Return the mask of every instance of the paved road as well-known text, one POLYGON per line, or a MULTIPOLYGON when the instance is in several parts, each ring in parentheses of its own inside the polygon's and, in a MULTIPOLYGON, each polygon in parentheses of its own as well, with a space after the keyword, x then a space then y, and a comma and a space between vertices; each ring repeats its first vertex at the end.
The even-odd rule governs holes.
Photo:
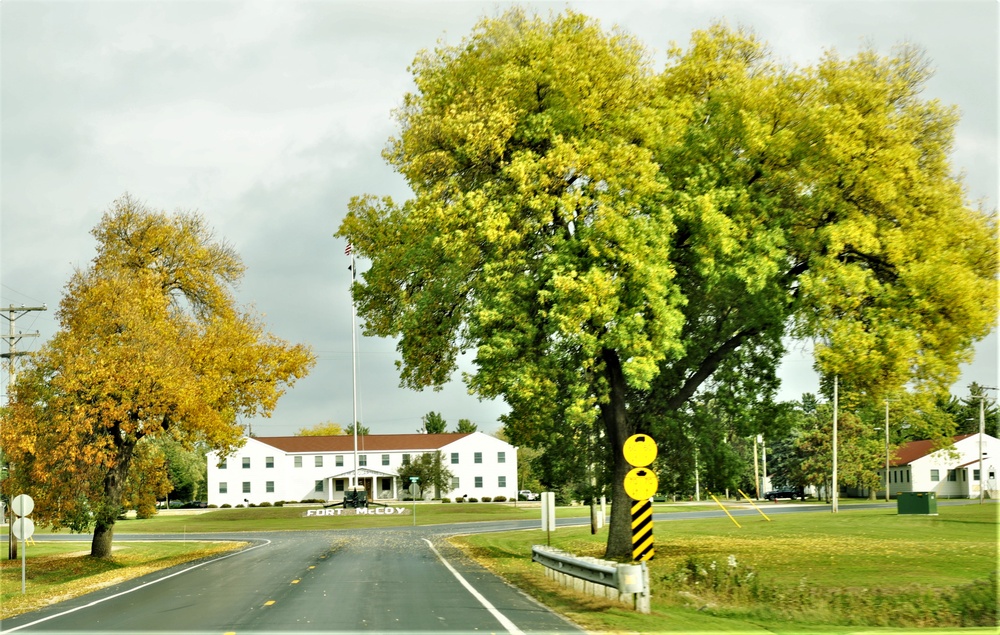
MULTIPOLYGON (((253 544, 242 552, 166 570, 2 622, 2 633, 137 633, 160 632, 194 633, 389 632, 534 633, 583 632, 450 548, 442 536, 459 533, 478 533, 539 527, 538 520, 477 523, 429 527, 332 531, 186 535, 188 540, 211 539, 251 540, 253 544)), ((693 511, 654 515, 657 522, 721 516, 722 512, 693 511)), ((769 505, 764 508, 769 515, 823 510, 817 506, 769 505)), ((121 535, 117 541, 178 538, 177 536, 121 535)), ((559 519, 558 526, 588 524, 589 519, 559 519)), ((38 539, 82 539, 78 536, 56 534, 38 539)), ((731 511, 736 516, 758 514, 752 509, 731 511)), ((853 509, 887 506, 875 503, 849 506, 853 509)))
POLYGON ((205 562, 175 568, 56 605, 48 609, 4 620, 3 633, 118 633, 173 632, 193 633, 388 632, 483 632, 488 633, 583 632, 453 550, 431 530, 420 528, 351 531, 258 533, 223 536, 213 533, 212 538, 254 539, 254 544, 244 551, 205 562))

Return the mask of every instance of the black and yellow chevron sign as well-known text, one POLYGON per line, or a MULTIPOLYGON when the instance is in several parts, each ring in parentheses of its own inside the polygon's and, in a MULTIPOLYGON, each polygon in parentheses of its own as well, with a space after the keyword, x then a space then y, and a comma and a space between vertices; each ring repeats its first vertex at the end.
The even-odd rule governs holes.
POLYGON ((632 556, 634 561, 639 562, 648 560, 654 556, 652 506, 649 500, 633 501, 631 509, 632 541, 633 547, 632 556))

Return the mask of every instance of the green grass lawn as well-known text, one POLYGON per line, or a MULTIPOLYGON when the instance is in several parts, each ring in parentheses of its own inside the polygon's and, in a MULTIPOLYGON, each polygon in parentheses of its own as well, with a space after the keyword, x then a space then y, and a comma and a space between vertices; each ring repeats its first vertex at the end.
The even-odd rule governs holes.
MULTIPOLYGON (((321 509, 321 505, 303 506, 235 508, 211 510, 195 514, 164 514, 148 519, 119 520, 115 526, 115 533, 207 533, 249 531, 316 530, 374 527, 413 526, 413 503, 393 503, 393 507, 405 508, 406 515, 355 515, 304 517, 308 509, 321 509)), ((493 503, 417 503, 416 508, 416 522, 417 526, 460 523, 473 521, 522 520, 540 518, 540 506, 536 505, 493 503)), ((589 517, 589 508, 579 507, 558 508, 557 517, 589 517)))
MULTIPOLYGON (((938 516, 899 516, 894 509, 860 510, 832 515, 829 511, 770 517, 740 517, 741 529, 726 518, 656 523, 654 530, 656 556, 650 563, 653 615, 645 616, 600 599, 588 599, 565 591, 544 577, 541 566, 530 562, 531 544, 546 544, 546 534, 540 530, 466 536, 456 541, 485 565, 589 629, 605 632, 760 632, 856 632, 885 624, 907 624, 924 627, 963 619, 956 608, 941 598, 959 594, 955 589, 978 582, 979 603, 993 603, 990 633, 996 631, 996 587, 985 582, 997 569, 997 505, 940 506, 938 516)), ((602 557, 607 533, 592 536, 588 528, 559 529, 551 534, 552 545, 578 555, 602 557)))
POLYGON ((89 557, 90 541, 74 542, 41 542, 28 545, 25 555, 25 594, 21 592, 22 576, 22 560, 0 560, 0 619, 42 608, 47 605, 178 564, 235 549, 241 543, 221 542, 217 543, 195 542, 115 543, 111 559, 96 559, 89 557))

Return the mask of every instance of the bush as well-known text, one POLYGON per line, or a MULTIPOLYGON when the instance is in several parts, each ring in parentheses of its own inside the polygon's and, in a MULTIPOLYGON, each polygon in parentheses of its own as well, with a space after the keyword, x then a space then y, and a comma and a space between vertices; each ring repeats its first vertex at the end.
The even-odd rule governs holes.
POLYGON ((441 500, 442 503, 450 503, 452 502, 450 498, 444 497, 441 500))
POLYGON ((276 501, 274 504, 275 507, 283 507, 285 503, 285 501, 276 501))
POLYGON ((477 498, 473 497, 467 499, 467 502, 474 503, 480 502, 479 501, 477 498))
POLYGON ((456 504, 457 503, 461 503, 465 502, 465 499, 463 497, 459 497, 455 499, 456 504))
POLYGON ((232 507, 231 504, 225 503, 226 504, 222 504, 220 508, 227 509, 232 507))
POLYGON ((507 501, 506 497, 502 495, 493 498, 493 502, 498 502, 498 503, 507 501))
POLYGON ((272 503, 268 502, 264 501, 266 502, 262 502, 257 506, 262 507, 271 507, 272 505, 272 503))
POLYGON ((485 503, 492 502, 493 499, 492 498, 487 496, 488 497, 484 497, 480 500, 485 503))
POLYGON ((244 508, 244 505, 242 503, 235 505, 235 508, 239 509, 240 508, 244 508))
POLYGON ((211 508, 218 508, 218 505, 212 504, 210 504, 206 507, 211 508))

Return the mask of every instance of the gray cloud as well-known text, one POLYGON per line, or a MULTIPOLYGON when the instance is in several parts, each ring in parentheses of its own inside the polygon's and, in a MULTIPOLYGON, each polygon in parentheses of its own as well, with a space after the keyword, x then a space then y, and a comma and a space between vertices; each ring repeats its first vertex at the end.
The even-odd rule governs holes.
MULTIPOLYGON (((56 330, 54 311, 73 266, 87 266, 95 246, 89 232, 112 201, 126 191, 155 208, 197 210, 243 255, 248 272, 238 291, 240 301, 255 307, 278 337, 313 345, 319 360, 316 369, 281 400, 273 419, 252 422, 264 434, 285 434, 326 419, 349 423, 352 409, 349 274, 342 241, 333 238, 351 196, 368 193, 405 198, 406 183, 381 160, 380 152, 396 126, 391 114, 412 84, 407 68, 419 50, 459 41, 483 15, 497 15, 508 3, 481 2, 355 2, 5 2, 0 23, 0 179, 0 304, 49 304, 51 310, 18 323, 22 330, 40 330, 43 340, 56 330)), ((691 31, 721 20, 753 29, 781 59, 803 65, 815 63, 827 48, 848 57, 868 42, 884 53, 904 40, 923 46, 937 70, 926 95, 959 107, 964 115, 956 137, 955 166, 965 172, 970 197, 997 205, 997 5, 992 2, 716 2, 636 0, 530 4, 543 13, 571 7, 600 19, 607 29, 616 23, 655 50, 656 64, 663 65, 667 43, 687 44, 691 31)), ((379 432, 416 431, 421 416, 434 409, 452 424, 465 417, 492 431, 505 406, 470 398, 458 378, 440 392, 399 389, 393 341, 361 339, 359 391, 363 422, 379 432)), ((808 354, 795 348, 783 368, 785 399, 818 390, 808 354)), ((959 393, 970 380, 997 385, 996 333, 979 345, 977 357, 955 389, 959 393)))

